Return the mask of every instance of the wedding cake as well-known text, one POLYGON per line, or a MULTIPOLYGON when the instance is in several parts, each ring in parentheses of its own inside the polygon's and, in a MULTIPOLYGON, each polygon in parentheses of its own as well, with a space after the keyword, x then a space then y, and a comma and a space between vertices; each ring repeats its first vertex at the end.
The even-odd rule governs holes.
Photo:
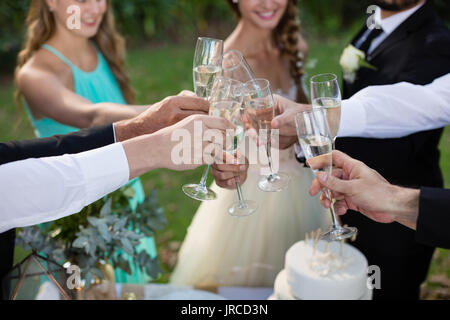
POLYGON ((364 255, 358 250, 349 244, 338 242, 329 242, 313 239, 298 242, 291 247, 287 252, 285 258, 285 268, 278 274, 274 284, 274 293, 271 299, 284 300, 293 300, 297 299, 304 300, 370 300, 372 294, 367 285, 367 270, 368 264, 364 255))

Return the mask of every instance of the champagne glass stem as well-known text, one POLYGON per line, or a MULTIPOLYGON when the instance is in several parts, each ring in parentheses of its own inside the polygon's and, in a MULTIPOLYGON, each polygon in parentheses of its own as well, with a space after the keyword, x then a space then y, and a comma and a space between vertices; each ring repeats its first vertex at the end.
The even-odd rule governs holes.
POLYGON ((210 167, 210 165, 208 165, 204 171, 204 172, 201 179, 199 186, 202 189, 206 189, 206 185, 207 179, 209 173, 210 167))
POLYGON ((267 141, 266 146, 266 151, 268 159, 269 168, 270 172, 270 174, 268 178, 269 181, 272 181, 274 177, 273 167, 272 165, 271 148, 271 141, 270 137, 267 141))
POLYGON ((325 189, 325 193, 328 199, 331 201, 330 210, 332 218, 333 229, 334 228, 339 228, 341 227, 338 220, 335 212, 333 200, 331 196, 330 190, 329 189, 325 189))
POLYGON ((235 183, 238 196, 239 204, 240 208, 242 209, 247 207, 246 202, 245 202, 243 194, 242 189, 238 180, 238 177, 235 177, 235 183))

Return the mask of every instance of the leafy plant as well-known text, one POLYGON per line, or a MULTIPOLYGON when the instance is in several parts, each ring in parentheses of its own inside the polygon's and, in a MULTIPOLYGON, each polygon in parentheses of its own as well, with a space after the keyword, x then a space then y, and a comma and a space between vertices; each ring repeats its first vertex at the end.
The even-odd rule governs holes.
POLYGON ((154 236, 154 231, 164 228, 166 224, 163 208, 159 207, 156 191, 152 192, 143 203, 139 204, 134 213, 130 208, 128 200, 134 196, 133 188, 129 187, 120 189, 106 197, 84 208, 81 212, 44 225, 24 228, 18 234, 17 244, 22 246, 27 250, 35 250, 55 261, 63 262, 68 261, 79 266, 87 288, 91 285, 96 278, 103 279, 103 275, 98 266, 104 261, 110 261, 113 266, 131 275, 131 265, 118 251, 122 251, 132 257, 133 263, 152 278, 156 278, 161 271, 158 259, 152 257, 145 251, 137 252, 137 247, 141 238, 154 236))

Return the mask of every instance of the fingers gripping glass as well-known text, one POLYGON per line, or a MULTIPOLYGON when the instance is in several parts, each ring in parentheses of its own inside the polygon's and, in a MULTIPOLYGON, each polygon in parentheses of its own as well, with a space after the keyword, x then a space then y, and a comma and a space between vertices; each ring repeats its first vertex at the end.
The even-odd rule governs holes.
MULTIPOLYGON (((197 41, 194 57, 193 66, 193 79, 195 92, 197 96, 208 100, 214 80, 218 76, 222 74, 223 40, 200 37, 197 41)), ((204 172, 199 184, 187 184, 182 187, 183 192, 188 196, 194 199, 202 201, 209 200, 213 200, 217 198, 215 192, 208 188, 206 184, 210 166, 208 165, 204 172)))
MULTIPOLYGON (((324 108, 315 108, 310 111, 304 111, 297 114, 295 119, 296 123, 299 142, 307 159, 314 159, 312 169, 315 173, 319 171, 324 171, 331 175, 332 169, 332 137, 330 132, 324 108)), ((350 238, 357 233, 357 229, 353 227, 342 227, 337 219, 330 191, 329 189, 324 189, 324 193, 331 202, 330 210, 332 219, 332 225, 330 230, 322 235, 321 238, 328 241, 336 241, 350 238)))
MULTIPOLYGON (((235 157, 240 144, 244 138, 245 128, 242 119, 243 111, 242 107, 244 86, 241 82, 223 77, 217 77, 214 82, 211 92, 210 101, 210 115, 227 119, 235 126, 231 131, 227 130, 225 148, 225 152, 235 157)), ((238 201, 232 204, 228 209, 228 214, 239 217, 249 216, 257 210, 258 206, 255 201, 245 200, 239 181, 239 174, 234 177, 238 196, 238 201)))

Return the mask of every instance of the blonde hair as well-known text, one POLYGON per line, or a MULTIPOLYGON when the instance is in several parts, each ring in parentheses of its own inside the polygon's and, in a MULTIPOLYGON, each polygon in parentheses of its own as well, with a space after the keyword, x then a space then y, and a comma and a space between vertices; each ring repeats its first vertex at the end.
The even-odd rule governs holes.
MULTIPOLYGON (((290 74, 296 84, 297 88, 296 101, 302 103, 307 103, 308 101, 302 86, 302 76, 304 75, 304 71, 303 67, 304 61, 303 55, 298 48, 298 45, 300 37, 300 26, 297 18, 298 14, 297 4, 297 0, 288 0, 287 7, 283 16, 280 20, 277 26, 273 31, 273 37, 276 45, 282 53, 288 57, 290 65, 290 74)), ((239 9, 238 4, 230 0, 226 0, 234 13, 235 13, 239 19, 241 16, 239 9)))
MULTIPOLYGON (((92 39, 104 56, 109 66, 119 85, 123 95, 127 103, 132 104, 135 100, 135 96, 130 84, 130 79, 125 71, 124 64, 126 51, 124 38, 118 32, 115 26, 115 22, 111 4, 108 0, 107 11, 100 25, 97 33, 92 39)), ((21 93, 17 85, 17 77, 20 70, 26 63, 41 47, 46 42, 51 38, 55 31, 56 26, 55 19, 48 6, 44 0, 32 0, 31 2, 26 21, 27 30, 23 48, 18 55, 17 64, 15 72, 16 87, 15 98, 17 106, 21 106, 21 93)))

